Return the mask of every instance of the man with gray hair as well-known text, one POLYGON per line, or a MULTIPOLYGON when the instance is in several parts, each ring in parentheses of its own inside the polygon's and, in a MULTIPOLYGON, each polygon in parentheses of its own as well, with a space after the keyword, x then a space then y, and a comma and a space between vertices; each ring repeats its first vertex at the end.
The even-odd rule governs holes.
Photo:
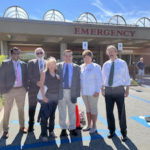
POLYGON ((35 108, 36 110, 37 100, 37 94, 39 90, 41 85, 40 78, 42 72, 45 68, 45 61, 44 59, 45 53, 43 49, 44 48, 39 47, 35 49, 35 53, 36 59, 33 59, 28 62, 28 82, 29 90, 28 94, 29 98, 29 125, 28 132, 33 132, 34 128, 33 129, 34 124, 35 108))
POLYGON ((122 137, 122 141, 126 141, 127 139, 127 132, 126 117, 125 106, 124 97, 126 97, 129 95, 129 91, 130 79, 128 68, 126 63, 124 60, 117 58, 117 50, 115 46, 111 45, 107 47, 106 52, 109 57, 109 60, 104 63, 102 70, 103 81, 102 94, 105 98, 106 106, 106 112, 109 132, 108 138, 112 138, 115 134, 115 128, 116 130, 115 124, 115 120, 113 112, 115 102, 117 105, 118 111, 119 121, 122 137))

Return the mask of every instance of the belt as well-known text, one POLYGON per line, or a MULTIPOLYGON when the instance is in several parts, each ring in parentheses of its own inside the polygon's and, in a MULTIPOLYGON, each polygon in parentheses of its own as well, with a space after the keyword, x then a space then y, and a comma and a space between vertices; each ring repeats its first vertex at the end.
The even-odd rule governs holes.
POLYGON ((24 87, 22 86, 20 87, 13 87, 14 89, 18 89, 24 87))
POLYGON ((120 85, 122 86, 110 87, 106 86, 105 88, 112 89, 121 88, 125 86, 120 85))

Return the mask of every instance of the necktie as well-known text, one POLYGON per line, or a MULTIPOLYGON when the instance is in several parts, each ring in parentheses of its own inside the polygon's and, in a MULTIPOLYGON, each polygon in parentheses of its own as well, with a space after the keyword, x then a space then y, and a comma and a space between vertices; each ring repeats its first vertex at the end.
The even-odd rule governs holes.
POLYGON ((16 62, 15 61, 16 70, 16 74, 17 82, 17 86, 21 86, 20 75, 18 67, 18 63, 16 62))
POLYGON ((108 83, 109 86, 112 86, 113 84, 114 71, 114 63, 113 61, 110 69, 110 71, 108 83))
POLYGON ((40 74, 43 70, 43 64, 41 60, 40 61, 40 74))
POLYGON ((66 64, 66 67, 64 77, 64 88, 67 89, 69 88, 69 71, 68 64, 66 64))

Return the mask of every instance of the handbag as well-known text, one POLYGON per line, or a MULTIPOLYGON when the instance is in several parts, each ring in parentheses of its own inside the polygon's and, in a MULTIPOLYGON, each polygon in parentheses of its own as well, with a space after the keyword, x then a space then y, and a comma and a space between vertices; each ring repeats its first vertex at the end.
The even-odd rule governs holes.
MULTIPOLYGON (((37 95, 37 99, 40 101, 44 100, 43 99, 43 98, 40 88, 39 91, 37 95)), ((44 85, 44 93, 46 93, 48 88, 46 88, 48 87, 44 85)))

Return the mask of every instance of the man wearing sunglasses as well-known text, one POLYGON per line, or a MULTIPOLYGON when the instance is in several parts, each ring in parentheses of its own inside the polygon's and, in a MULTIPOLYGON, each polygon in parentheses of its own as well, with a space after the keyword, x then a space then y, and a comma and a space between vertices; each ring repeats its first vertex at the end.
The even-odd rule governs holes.
POLYGON ((3 134, 3 138, 5 138, 5 139, 9 137, 8 129, 10 113, 13 106, 14 99, 15 99, 18 109, 19 118, 20 130, 21 132, 26 133, 27 133, 27 129, 24 126, 24 106, 26 93, 27 87, 27 64, 24 62, 19 60, 20 50, 19 48, 15 47, 14 47, 10 50, 11 54, 11 59, 6 60, 2 62, 1 70, 0 74, 1 78, 1 86, 0 90, 4 97, 4 110, 3 129, 4 133, 3 134))
POLYGON ((33 132, 34 128, 33 129, 34 123, 34 119, 35 113, 37 102, 37 95, 40 88, 40 77, 41 73, 45 68, 45 62, 44 58, 45 54, 44 50, 40 47, 39 47, 35 49, 35 53, 36 59, 30 60, 28 63, 28 80, 29 90, 28 94, 29 98, 29 125, 28 132, 33 132))

